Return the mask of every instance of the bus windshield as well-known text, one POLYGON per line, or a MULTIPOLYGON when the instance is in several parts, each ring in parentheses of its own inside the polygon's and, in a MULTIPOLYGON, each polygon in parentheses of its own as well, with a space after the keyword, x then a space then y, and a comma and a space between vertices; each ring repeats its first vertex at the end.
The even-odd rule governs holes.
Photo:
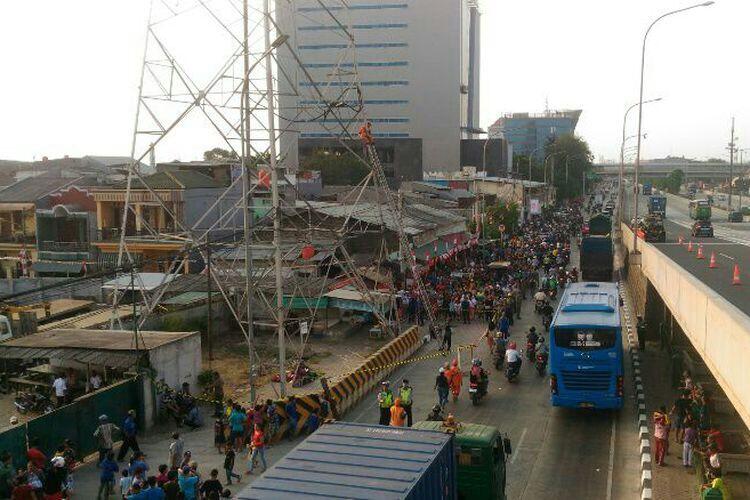
POLYGON ((616 330, 612 328, 554 328, 554 342, 557 347, 582 351, 587 351, 603 349, 612 349, 616 344, 616 330))

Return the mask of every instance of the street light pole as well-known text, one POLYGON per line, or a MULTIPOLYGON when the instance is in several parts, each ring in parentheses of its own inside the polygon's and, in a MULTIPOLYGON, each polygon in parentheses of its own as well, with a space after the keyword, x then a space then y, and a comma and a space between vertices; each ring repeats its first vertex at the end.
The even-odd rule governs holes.
POLYGON ((733 209, 732 201, 733 187, 734 153, 735 151, 735 138, 734 133, 735 123, 735 119, 736 118, 732 117, 731 128, 730 141, 728 145, 730 154, 729 171, 729 181, 728 204, 730 211, 733 209))
MULTIPOLYGON (((626 140, 626 127, 628 114, 633 109, 639 106, 639 103, 635 103, 629 106, 624 114, 623 121, 622 133, 620 166, 618 174, 618 225, 622 224, 622 207, 624 195, 623 178, 624 180, 624 148, 626 140)), ((644 104, 661 101, 661 97, 648 100, 643 103, 644 104)))
MULTIPOLYGON (((636 219, 638 212, 638 177, 640 166, 640 155, 642 127, 642 119, 644 82, 645 62, 646 44, 648 35, 655 24, 668 16, 687 11, 695 8, 709 6, 715 2, 712 0, 680 9, 668 12, 656 18, 648 27, 644 35, 642 45, 642 53, 640 73, 640 83, 638 109, 637 151, 634 172, 634 194, 633 192, 635 213, 636 219)), ((633 234, 633 253, 637 253, 637 233, 634 229, 633 234)))

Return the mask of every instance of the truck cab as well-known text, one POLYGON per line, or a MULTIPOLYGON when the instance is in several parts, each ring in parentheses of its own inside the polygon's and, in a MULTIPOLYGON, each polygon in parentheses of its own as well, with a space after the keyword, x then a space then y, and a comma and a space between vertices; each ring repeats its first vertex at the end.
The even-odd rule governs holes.
POLYGON ((441 422, 428 421, 415 423, 413 428, 419 429, 454 433, 458 483, 458 500, 506 500, 506 456, 511 453, 510 440, 503 437, 496 427, 486 425, 467 423, 461 423, 454 429, 449 429, 441 422))

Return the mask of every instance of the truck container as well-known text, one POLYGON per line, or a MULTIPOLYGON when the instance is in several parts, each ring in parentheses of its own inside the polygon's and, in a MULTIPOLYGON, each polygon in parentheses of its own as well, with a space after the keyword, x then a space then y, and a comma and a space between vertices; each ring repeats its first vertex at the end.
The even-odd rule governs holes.
POLYGON ((599 235, 601 236, 605 236, 610 234, 612 230, 612 225, 611 218, 604 214, 599 214, 590 218, 588 225, 589 227, 589 234, 593 236, 599 235))
POLYGON ((652 215, 657 215, 665 218, 666 213, 666 209, 667 199, 665 196, 658 196, 654 195, 649 198, 648 213, 652 215))
POLYGON ((605 236, 591 236, 582 238, 580 255, 581 281, 588 281, 608 282, 612 281, 613 267, 613 247, 611 237, 605 236))
POLYGON ((244 500, 269 499, 393 499, 426 500, 430 499, 453 500, 457 498, 456 458, 454 448, 454 435, 441 432, 341 422, 336 422, 322 426, 235 497, 244 500))

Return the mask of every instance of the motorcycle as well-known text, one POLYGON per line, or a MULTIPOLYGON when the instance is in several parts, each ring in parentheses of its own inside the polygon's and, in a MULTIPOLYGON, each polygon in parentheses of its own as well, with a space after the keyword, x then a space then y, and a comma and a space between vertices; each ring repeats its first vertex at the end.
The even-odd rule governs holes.
POLYGON ((40 394, 20 392, 14 399, 14 405, 19 413, 24 414, 29 412, 42 413, 48 413, 54 410, 54 406, 50 400, 45 396, 40 394))
POLYGON ((470 380, 469 389, 469 395, 472 401, 472 405, 478 405, 479 401, 486 395, 486 382, 483 380, 478 382, 474 380, 470 380))
POLYGON ((535 367, 539 375, 543 377, 546 372, 547 360, 547 355, 541 353, 536 355, 536 360, 535 367))
POLYGON ((536 300, 535 303, 535 313, 537 314, 541 314, 543 309, 546 304, 546 300, 536 300))
POLYGON ((515 381, 519 375, 521 363, 520 358, 518 363, 512 364, 508 363, 506 371, 506 377, 509 383, 511 383, 515 381))
POLYGON ((529 361, 533 361, 535 356, 536 348, 535 344, 529 341, 527 341, 526 348, 527 357, 529 361))

